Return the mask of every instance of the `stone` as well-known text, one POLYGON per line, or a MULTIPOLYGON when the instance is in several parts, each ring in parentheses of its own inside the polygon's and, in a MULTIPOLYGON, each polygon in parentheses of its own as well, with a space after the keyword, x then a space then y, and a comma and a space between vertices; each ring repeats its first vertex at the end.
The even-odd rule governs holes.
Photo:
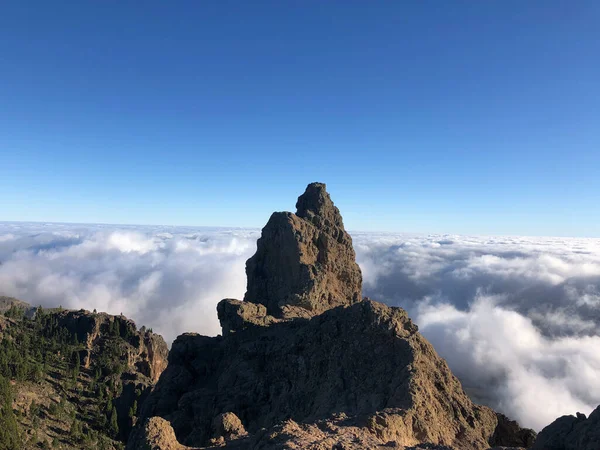
POLYGON ((233 299, 223 299, 217 306, 217 313, 224 335, 253 326, 266 326, 277 321, 274 317, 267 315, 267 310, 265 305, 248 302, 244 302, 233 299))
MULTIPOLYGON (((529 443, 536 434, 486 407, 473 404, 445 362, 422 335, 403 309, 361 298, 361 273, 356 263, 351 239, 344 228, 341 216, 321 183, 311 183, 297 201, 297 213, 274 213, 265 227, 257 244, 257 253, 247 261, 248 288, 244 301, 225 299, 216 307, 224 334, 213 338, 194 334, 184 334, 176 339, 169 354, 169 364, 142 408, 141 417, 161 417, 169 421, 179 442, 184 445, 199 447, 220 445, 228 448, 333 450, 403 448, 426 449, 485 450, 492 446, 518 446, 529 443)), ((136 449, 134 439, 127 448, 136 449)))
POLYGON ((504 415, 499 413, 496 413, 498 421, 494 434, 490 440, 490 444, 499 448, 528 448, 532 446, 536 438, 536 433, 529 429, 522 429, 517 422, 510 419, 504 415))
POLYGON ((84 344, 86 351, 82 359, 83 366, 88 368, 94 352, 102 351, 105 339, 110 333, 109 329, 113 326, 129 345, 126 349, 127 365, 132 367, 150 379, 152 383, 156 382, 167 365, 168 355, 168 347, 162 336, 147 330, 137 330, 136 324, 132 320, 122 316, 114 316, 104 313, 95 313, 84 310, 64 310, 53 312, 59 326, 64 327, 71 333, 76 335, 79 342, 84 344))
POLYGON ((217 415, 212 423, 213 434, 214 438, 224 438, 225 441, 229 440, 238 439, 247 435, 247 433, 240 419, 232 412, 228 412, 217 415))
POLYGON ((129 412, 134 403, 138 401, 138 406, 147 398, 153 386, 167 366, 169 349, 163 337, 148 330, 138 330, 135 323, 131 320, 123 316, 115 316, 104 313, 96 313, 84 310, 59 310, 52 313, 58 327, 63 327, 76 337, 84 348, 80 352, 80 359, 83 368, 89 369, 95 359, 105 352, 114 342, 113 337, 116 332, 120 338, 118 342, 118 358, 125 363, 126 371, 122 376, 121 383, 122 388, 119 396, 114 399, 114 405, 117 412, 119 429, 122 436, 127 437, 131 430, 132 425, 129 412))
POLYGON ((360 268, 356 262, 351 237, 345 230, 340 212, 331 200, 323 183, 311 183, 298 199, 296 215, 289 212, 274 212, 263 230, 257 244, 257 252, 246 262, 247 290, 244 301, 266 305, 268 314, 277 317, 304 317, 319 314, 333 307, 350 305, 361 300, 362 278, 360 268))
POLYGON ((600 405, 590 415, 588 418, 583 414, 577 412, 577 416, 562 416, 543 429, 539 434, 531 450, 596 450, 600 449, 600 405))
POLYGON ((160 416, 170 420, 181 443, 190 446, 205 446, 213 436, 213 417, 233 411, 251 436, 260 435, 261 428, 284 439, 278 426, 291 419, 306 432, 308 424, 335 422, 336 431, 329 431, 326 442, 335 442, 336 436, 360 428, 364 442, 375 442, 382 446, 391 441, 403 446, 415 446, 424 442, 467 449, 488 449, 492 437, 506 443, 517 438, 502 433, 520 434, 520 429, 505 431, 506 427, 498 427, 499 417, 489 408, 473 404, 445 363, 421 335, 404 310, 366 300, 348 307, 333 309, 307 320, 296 320, 274 323, 269 326, 248 328, 226 336, 213 338, 190 334, 181 336, 173 343, 167 368, 144 406, 143 417, 160 416), (341 410, 348 417, 343 421, 333 419, 341 410))
POLYGON ((153 417, 144 421, 142 426, 135 430, 131 437, 130 442, 136 442, 133 446, 127 446, 132 450, 193 450, 178 443, 173 430, 169 422, 159 417, 153 417))

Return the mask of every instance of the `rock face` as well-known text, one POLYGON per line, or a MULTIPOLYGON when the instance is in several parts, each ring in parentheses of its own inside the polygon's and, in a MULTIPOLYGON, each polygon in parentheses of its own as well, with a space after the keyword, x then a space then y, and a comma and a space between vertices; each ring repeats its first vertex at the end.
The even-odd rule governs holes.
POLYGON ((2 391, 2 402, 10 401, 18 421, 14 434, 8 434, 12 441, 9 447, 1 446, 7 439, 0 439, 0 448, 31 449, 57 447, 56 441, 62 449, 98 448, 113 449, 122 447, 138 417, 139 409, 167 364, 168 350, 163 338, 143 328, 138 330, 134 322, 125 317, 80 310, 65 310, 61 308, 33 308, 23 302, 13 299, 1 299, 6 307, 0 319, 0 377, 5 384, 8 379, 13 389, 2 391))
POLYGON ((28 311, 32 309, 31 305, 27 303, 12 297, 0 296, 0 314, 3 314, 11 308, 11 307, 15 307, 23 309, 24 311, 28 311))
POLYGON ((536 439, 536 433, 529 429, 522 429, 517 422, 510 419, 504 415, 496 412, 496 414, 498 421, 495 432, 490 439, 490 444, 494 445, 496 449, 523 448, 527 448, 531 447, 536 439))
POLYGON ((162 336, 153 333, 143 328, 138 330, 134 322, 123 316, 114 316, 104 313, 98 313, 82 310, 55 310, 52 314, 56 326, 68 330, 84 347, 79 354, 82 367, 89 369, 99 358, 107 357, 122 366, 123 373, 118 376, 122 388, 119 396, 113 400, 117 412, 120 434, 123 439, 128 436, 132 426, 130 410, 135 403, 141 404, 149 394, 151 389, 167 366, 168 358, 168 348, 162 336))
POLYGON ((58 325, 65 328, 78 337, 79 342, 84 343, 86 350, 82 357, 83 367, 89 367, 93 353, 101 352, 105 343, 105 338, 113 333, 125 339, 128 345, 123 348, 127 366, 147 377, 153 384, 157 381, 167 365, 168 357, 168 348, 162 336, 153 333, 144 329, 138 330, 134 322, 123 316, 114 316, 104 313, 94 313, 83 310, 65 310, 53 313, 58 325))
POLYGON ((277 212, 273 214, 264 228, 258 241, 256 254, 247 261, 246 270, 248 280, 245 301, 264 305, 269 315, 280 317, 308 316, 317 314, 336 306, 353 304, 361 300, 362 278, 360 269, 356 261, 351 238, 345 230, 340 212, 331 200, 323 183, 312 183, 297 200, 297 213, 277 212))
MULTIPOLYGON (((322 184, 312 183, 298 200, 296 214, 275 212, 263 230, 256 254, 247 262, 248 290, 244 301, 224 299, 217 308, 224 335, 212 338, 189 333, 179 336, 172 346, 168 366, 143 407, 142 418, 160 417, 169 421, 180 444, 198 447, 225 445, 229 448, 282 449, 448 448, 470 450, 487 449, 492 446, 528 446, 535 435, 486 407, 473 404, 447 366, 402 309, 361 298, 361 273, 355 261, 350 238, 343 228, 342 219, 322 184)), ((128 448, 136 450, 147 435, 138 429, 128 448)))
POLYGON ((566 416, 560 417, 541 431, 532 450, 595 450, 600 449, 600 406, 598 406, 590 415, 587 419, 584 414, 577 414, 577 416, 566 416))

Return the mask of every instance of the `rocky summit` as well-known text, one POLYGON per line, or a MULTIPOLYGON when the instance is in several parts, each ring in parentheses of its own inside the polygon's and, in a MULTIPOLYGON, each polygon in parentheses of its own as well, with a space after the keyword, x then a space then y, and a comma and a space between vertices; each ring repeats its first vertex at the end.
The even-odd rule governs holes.
POLYGON ((219 303, 217 311, 223 330, 222 336, 208 337, 190 333, 178 337, 170 350, 168 365, 143 407, 127 447, 131 450, 152 449, 156 450, 223 447, 235 449, 434 449, 475 450, 496 447, 527 448, 533 444, 535 434, 487 407, 474 404, 465 393, 459 381, 402 309, 362 298, 360 269, 356 263, 351 239, 344 228, 342 218, 322 183, 312 183, 298 199, 296 213, 275 212, 262 231, 255 254, 246 262, 247 290, 244 300, 226 299, 219 303))
POLYGON ((311 316, 337 306, 348 305, 361 301, 362 275, 357 263, 350 235, 345 231, 341 214, 330 198, 323 183, 312 183, 298 199, 296 214, 285 212, 274 212, 266 225, 258 241, 256 254, 248 260, 246 265, 247 289, 244 301, 264 305, 268 314, 277 317, 311 316))

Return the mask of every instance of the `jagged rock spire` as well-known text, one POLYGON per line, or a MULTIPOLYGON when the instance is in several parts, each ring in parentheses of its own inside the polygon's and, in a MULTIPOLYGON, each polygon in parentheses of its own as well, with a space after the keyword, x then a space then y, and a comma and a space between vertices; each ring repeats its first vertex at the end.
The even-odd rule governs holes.
POLYGON ((330 226, 338 227, 344 230, 342 218, 339 209, 335 206, 326 190, 326 184, 315 182, 308 185, 304 193, 298 199, 296 205, 297 210, 296 213, 297 216, 314 223, 317 227, 321 225, 314 222, 328 222, 330 226))
POLYGON ((274 212, 263 230, 257 245, 257 253, 246 262, 247 290, 244 301, 266 305, 268 313, 276 317, 311 316, 340 305, 349 305, 361 300, 362 278, 360 269, 356 262, 351 238, 345 230, 339 209, 334 205, 323 183, 311 183, 298 199, 296 215, 289 212, 274 212))
POLYGON ((361 298, 361 271, 356 263, 351 239, 344 229, 341 216, 329 197, 324 184, 311 183, 297 202, 298 213, 276 212, 270 217, 257 244, 257 252, 247 262, 248 287, 244 302, 232 299, 222 299, 217 308, 224 336, 213 338, 185 333, 173 343, 168 366, 141 412, 136 434, 128 443, 128 450, 157 449, 181 449, 169 424, 152 416, 169 418, 178 438, 187 445, 213 448, 217 445, 232 449, 339 448, 359 450, 381 448, 424 448, 484 450, 490 447, 529 447, 536 434, 486 407, 473 404, 444 361, 421 335, 404 310, 361 298), (308 320, 287 320, 299 316, 312 318, 308 320), (170 441, 161 440, 161 435, 169 435, 170 441))

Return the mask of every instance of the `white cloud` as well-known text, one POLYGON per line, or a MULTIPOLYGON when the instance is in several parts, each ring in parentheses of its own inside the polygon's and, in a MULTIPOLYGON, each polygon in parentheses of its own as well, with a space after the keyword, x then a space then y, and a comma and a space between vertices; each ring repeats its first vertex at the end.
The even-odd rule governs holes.
MULTIPOLYGON (((538 430, 561 414, 589 413, 600 401, 600 239, 489 237, 355 233, 353 239, 364 278, 364 293, 373 299, 405 307, 423 332, 453 369, 472 396, 538 430)), ((168 342, 182 332, 193 331, 214 336, 219 330, 215 307, 225 297, 243 298, 246 283, 243 263, 255 251, 259 230, 182 228, 174 227, 93 226, 0 223, 0 294, 16 296, 34 304, 103 310, 115 314, 122 313, 164 335, 168 342)))
POLYGON ((227 297, 242 297, 245 290, 244 262, 254 252, 258 231, 252 230, 182 229, 169 230, 146 227, 124 227, 18 224, 0 224, 0 294, 16 296, 36 305, 96 309, 116 314, 121 313, 163 334, 168 342, 184 331, 196 331, 212 335, 220 331, 215 310, 218 300, 227 297))

